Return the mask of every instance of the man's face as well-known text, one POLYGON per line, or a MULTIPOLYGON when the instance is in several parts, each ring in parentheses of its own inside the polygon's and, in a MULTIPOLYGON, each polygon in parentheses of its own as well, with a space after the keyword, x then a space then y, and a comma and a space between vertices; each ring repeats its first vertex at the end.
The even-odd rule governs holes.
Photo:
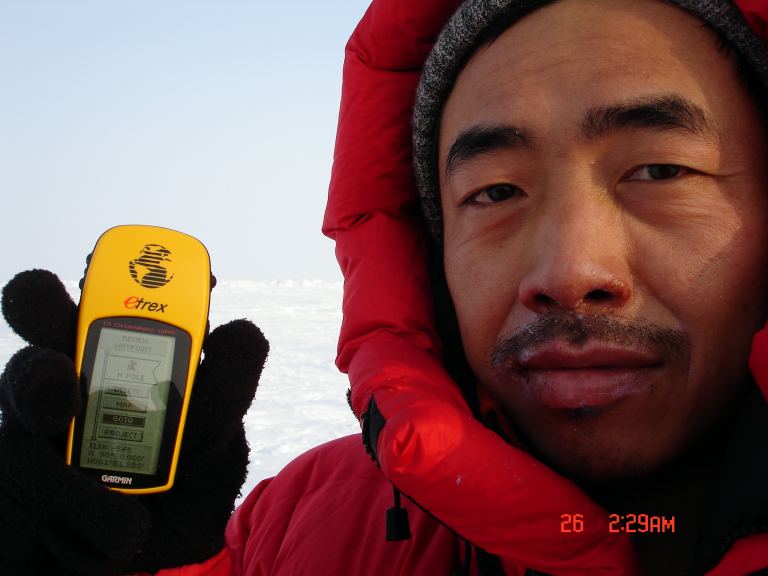
POLYGON ((604 479, 641 475, 667 463, 725 414, 743 390, 752 335, 764 323, 766 312, 766 144, 761 117, 738 77, 733 58, 718 50, 716 36, 689 14, 656 0, 564 0, 528 15, 471 57, 447 101, 440 124, 439 164, 444 226, 445 269, 468 359, 481 384, 550 464, 574 477, 604 479))

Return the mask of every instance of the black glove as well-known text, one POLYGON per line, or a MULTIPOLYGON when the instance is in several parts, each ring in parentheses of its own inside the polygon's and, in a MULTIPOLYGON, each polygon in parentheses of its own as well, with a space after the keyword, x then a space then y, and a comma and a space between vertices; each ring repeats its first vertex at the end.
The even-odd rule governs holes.
POLYGON ((185 434, 173 490, 164 493, 135 497, 111 491, 64 463, 66 432, 71 418, 80 410, 81 398, 73 361, 77 310, 57 276, 47 271, 35 270, 18 274, 3 290, 2 311, 10 326, 31 345, 17 352, 9 361, 0 380, 0 575, 82 575, 95 576, 147 571, 205 561, 220 551, 224 543, 224 530, 245 477, 248 460, 248 450, 242 420, 254 396, 269 346, 260 330, 247 320, 236 320, 211 331, 203 345, 204 359, 198 370, 189 407, 185 434))

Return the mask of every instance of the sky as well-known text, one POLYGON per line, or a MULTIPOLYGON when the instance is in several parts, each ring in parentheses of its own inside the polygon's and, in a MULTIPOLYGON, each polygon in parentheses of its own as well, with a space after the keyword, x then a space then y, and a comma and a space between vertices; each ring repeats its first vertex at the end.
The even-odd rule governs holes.
POLYGON ((177 229, 199 238, 209 249, 214 275, 223 280, 316 278, 323 280, 340 280, 332 242, 320 233, 330 173, 340 97, 344 45, 370 0, 67 0, 0 0, 0 196, 4 205, 0 213, 0 285, 25 268, 47 268, 72 281, 81 277, 85 258, 103 231, 118 224, 150 224, 177 229))

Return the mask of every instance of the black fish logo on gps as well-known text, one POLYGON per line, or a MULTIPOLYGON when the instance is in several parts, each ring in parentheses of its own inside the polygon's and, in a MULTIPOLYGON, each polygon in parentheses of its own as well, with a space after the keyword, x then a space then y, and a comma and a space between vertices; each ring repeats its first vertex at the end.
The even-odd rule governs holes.
POLYGON ((167 284, 173 278, 173 274, 169 274, 167 266, 171 261, 169 257, 171 254, 170 250, 158 244, 147 244, 141 250, 137 258, 129 262, 129 271, 134 281, 146 288, 152 289, 161 287, 167 284))

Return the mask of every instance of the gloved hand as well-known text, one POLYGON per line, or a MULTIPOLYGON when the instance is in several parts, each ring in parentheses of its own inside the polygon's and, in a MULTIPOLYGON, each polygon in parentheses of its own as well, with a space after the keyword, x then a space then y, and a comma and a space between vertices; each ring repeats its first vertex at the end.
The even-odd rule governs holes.
POLYGON ((242 420, 254 396, 269 346, 260 330, 248 320, 236 320, 211 331, 203 345, 204 359, 198 370, 189 407, 187 424, 174 487, 169 492, 137 497, 109 491, 64 462, 67 427, 82 403, 73 361, 77 310, 57 276, 47 271, 35 270, 19 274, 3 288, 2 311, 10 326, 31 345, 13 355, 0 379, 0 575, 100 575, 132 573, 201 562, 217 554, 224 546, 224 530, 246 474, 248 451, 242 420))

